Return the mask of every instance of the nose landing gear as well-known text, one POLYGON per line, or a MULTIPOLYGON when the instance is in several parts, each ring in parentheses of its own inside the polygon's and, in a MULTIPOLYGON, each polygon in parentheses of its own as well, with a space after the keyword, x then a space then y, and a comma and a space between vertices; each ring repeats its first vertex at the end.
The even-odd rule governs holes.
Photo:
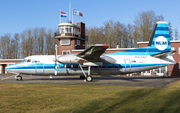
POLYGON ((18 73, 15 77, 15 78, 17 81, 21 81, 22 79, 22 75, 21 77, 18 73))

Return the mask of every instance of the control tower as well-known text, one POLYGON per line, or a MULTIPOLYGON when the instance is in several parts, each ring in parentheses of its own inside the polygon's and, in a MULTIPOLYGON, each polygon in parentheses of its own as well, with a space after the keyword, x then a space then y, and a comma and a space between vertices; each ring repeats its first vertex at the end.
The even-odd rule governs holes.
POLYGON ((77 22, 77 24, 76 25, 71 23, 71 21, 67 22, 69 23, 61 23, 58 25, 59 29, 59 31, 55 33, 55 39, 59 40, 58 41, 58 55, 62 55, 66 54, 73 53, 72 50, 85 49, 85 41, 89 40, 88 39, 86 35, 85 37, 85 24, 81 22, 77 22))

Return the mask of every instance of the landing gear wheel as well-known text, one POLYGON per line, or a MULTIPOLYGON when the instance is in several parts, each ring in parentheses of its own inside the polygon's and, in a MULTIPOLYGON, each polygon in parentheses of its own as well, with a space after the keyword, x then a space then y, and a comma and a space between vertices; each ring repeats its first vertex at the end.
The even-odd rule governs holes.
POLYGON ((86 79, 87 83, 88 82, 94 81, 93 80, 91 76, 87 76, 86 79))
POLYGON ((79 79, 85 79, 85 76, 83 75, 79 77, 81 78, 79 79))
POLYGON ((22 76, 17 76, 14 78, 18 81, 21 81, 22 80, 22 76))

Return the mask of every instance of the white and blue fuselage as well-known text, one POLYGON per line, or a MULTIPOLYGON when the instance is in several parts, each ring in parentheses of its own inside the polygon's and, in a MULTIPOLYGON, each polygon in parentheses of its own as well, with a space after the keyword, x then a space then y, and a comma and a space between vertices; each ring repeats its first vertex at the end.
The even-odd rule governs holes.
POLYGON ((53 55, 36 55, 27 57, 20 63, 14 64, 6 67, 6 69, 10 72, 19 74, 42 75, 79 75, 86 74, 90 75, 93 74, 104 75, 108 74, 115 75, 130 73, 153 69, 156 68, 163 66, 171 65, 176 63, 173 58, 172 55, 173 51, 171 49, 170 39, 169 32, 168 23, 166 22, 157 22, 153 33, 148 46, 146 47, 133 49, 125 51, 118 52, 102 55, 102 54, 107 48, 107 46, 98 45, 94 46, 93 46, 82 52, 78 54, 74 54, 58 56, 56 57, 53 55))
MULTIPOLYGON (((105 75, 109 74, 114 75, 123 74, 127 73, 138 72, 155 68, 168 65, 175 64, 174 59, 173 60, 172 56, 169 56, 164 59, 160 59, 158 58, 152 57, 149 55, 106 55, 113 58, 117 61, 115 63, 111 64, 104 64, 101 66, 91 66, 91 74, 105 75)), ((6 68, 9 72, 22 74, 39 75, 54 75, 55 64, 53 60, 55 57, 54 55, 33 55, 35 56, 30 56, 25 58, 22 62, 11 65, 6 68)), ((78 64, 63 64, 57 63, 57 75, 81 75, 83 74, 78 64)), ((82 66, 85 73, 88 73, 88 68, 82 66)))

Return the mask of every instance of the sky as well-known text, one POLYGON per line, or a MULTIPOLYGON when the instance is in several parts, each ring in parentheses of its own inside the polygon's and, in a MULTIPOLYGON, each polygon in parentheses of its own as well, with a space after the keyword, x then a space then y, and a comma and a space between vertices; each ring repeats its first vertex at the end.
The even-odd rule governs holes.
MULTIPOLYGON (((71 4, 71 8, 78 10, 83 13, 83 17, 73 16, 73 23, 78 22, 78 18, 83 22, 85 22, 86 27, 100 27, 104 25, 104 22, 108 21, 112 19, 114 22, 118 21, 125 24, 129 24, 133 25, 135 18, 139 13, 147 11, 154 11, 156 15, 163 15, 165 22, 171 22, 173 29, 177 28, 180 34, 180 1, 178 0, 0 0, 0 37, 8 33, 12 35, 16 33, 20 33, 27 29, 31 28, 42 27, 48 29, 50 28, 54 30, 58 28, 58 24, 60 23, 60 10, 69 14, 69 3, 71 4)), ((65 17, 61 19, 61 23, 67 22, 65 17)), ((72 10, 71 12, 70 19, 72 22, 72 10)), ((68 19, 69 21, 69 16, 68 19)))

